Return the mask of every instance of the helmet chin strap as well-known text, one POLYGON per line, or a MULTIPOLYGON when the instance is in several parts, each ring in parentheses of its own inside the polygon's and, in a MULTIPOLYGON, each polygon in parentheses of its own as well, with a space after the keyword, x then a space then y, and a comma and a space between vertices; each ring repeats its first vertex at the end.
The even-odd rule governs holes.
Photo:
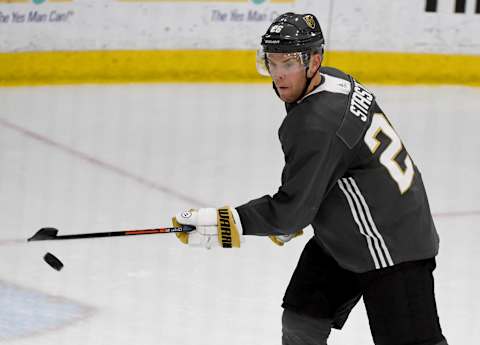
POLYGON ((305 72, 306 82, 304 88, 301 94, 297 99, 295 102, 297 102, 307 95, 308 90, 315 76, 319 71, 320 67, 316 67, 318 68, 313 72, 311 77, 308 77, 308 73, 309 67, 308 65, 306 69, 305 68, 305 72))

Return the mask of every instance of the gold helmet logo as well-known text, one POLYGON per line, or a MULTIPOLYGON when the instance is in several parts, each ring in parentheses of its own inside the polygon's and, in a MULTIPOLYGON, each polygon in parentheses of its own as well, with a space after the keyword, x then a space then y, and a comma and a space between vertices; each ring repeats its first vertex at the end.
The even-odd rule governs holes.
POLYGON ((311 15, 307 15, 303 17, 303 18, 309 28, 310 27, 311 29, 315 29, 315 25, 316 26, 314 17, 311 15))

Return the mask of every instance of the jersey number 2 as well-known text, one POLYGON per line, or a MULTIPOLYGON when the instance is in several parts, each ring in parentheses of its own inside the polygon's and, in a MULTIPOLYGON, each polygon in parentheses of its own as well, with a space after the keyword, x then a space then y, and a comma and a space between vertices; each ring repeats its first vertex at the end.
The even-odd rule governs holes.
POLYGON ((413 180, 414 174, 413 164, 411 159, 407 153, 404 161, 405 169, 404 169, 397 163, 396 158, 402 150, 403 146, 400 139, 383 114, 379 113, 375 113, 373 116, 371 125, 366 132, 364 140, 373 155, 380 146, 380 142, 377 137, 380 132, 387 136, 391 141, 389 144, 380 155, 379 161, 387 170, 393 179, 398 185, 401 194, 405 193, 410 187, 413 180))

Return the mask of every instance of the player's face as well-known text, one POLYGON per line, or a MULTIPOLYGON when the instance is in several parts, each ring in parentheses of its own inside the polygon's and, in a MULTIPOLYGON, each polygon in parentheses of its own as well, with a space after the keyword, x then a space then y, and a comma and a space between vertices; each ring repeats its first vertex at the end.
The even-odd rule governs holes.
POLYGON ((305 67, 301 60, 301 55, 296 53, 284 54, 286 53, 267 53, 266 60, 269 72, 276 87, 279 95, 282 100, 289 103, 297 100, 300 96, 305 86, 306 80, 305 71, 305 67))

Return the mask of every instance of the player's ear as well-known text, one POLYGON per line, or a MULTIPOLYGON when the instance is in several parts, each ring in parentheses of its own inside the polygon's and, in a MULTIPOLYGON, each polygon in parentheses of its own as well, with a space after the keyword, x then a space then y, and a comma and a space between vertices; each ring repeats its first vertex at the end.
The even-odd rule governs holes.
MULTIPOLYGON (((311 55, 310 62, 309 71, 312 71, 308 73, 314 73, 313 71, 318 71, 321 65, 323 59, 323 55, 319 53, 314 53, 311 55)), ((312 75, 309 75, 309 77, 312 77, 312 75)))

